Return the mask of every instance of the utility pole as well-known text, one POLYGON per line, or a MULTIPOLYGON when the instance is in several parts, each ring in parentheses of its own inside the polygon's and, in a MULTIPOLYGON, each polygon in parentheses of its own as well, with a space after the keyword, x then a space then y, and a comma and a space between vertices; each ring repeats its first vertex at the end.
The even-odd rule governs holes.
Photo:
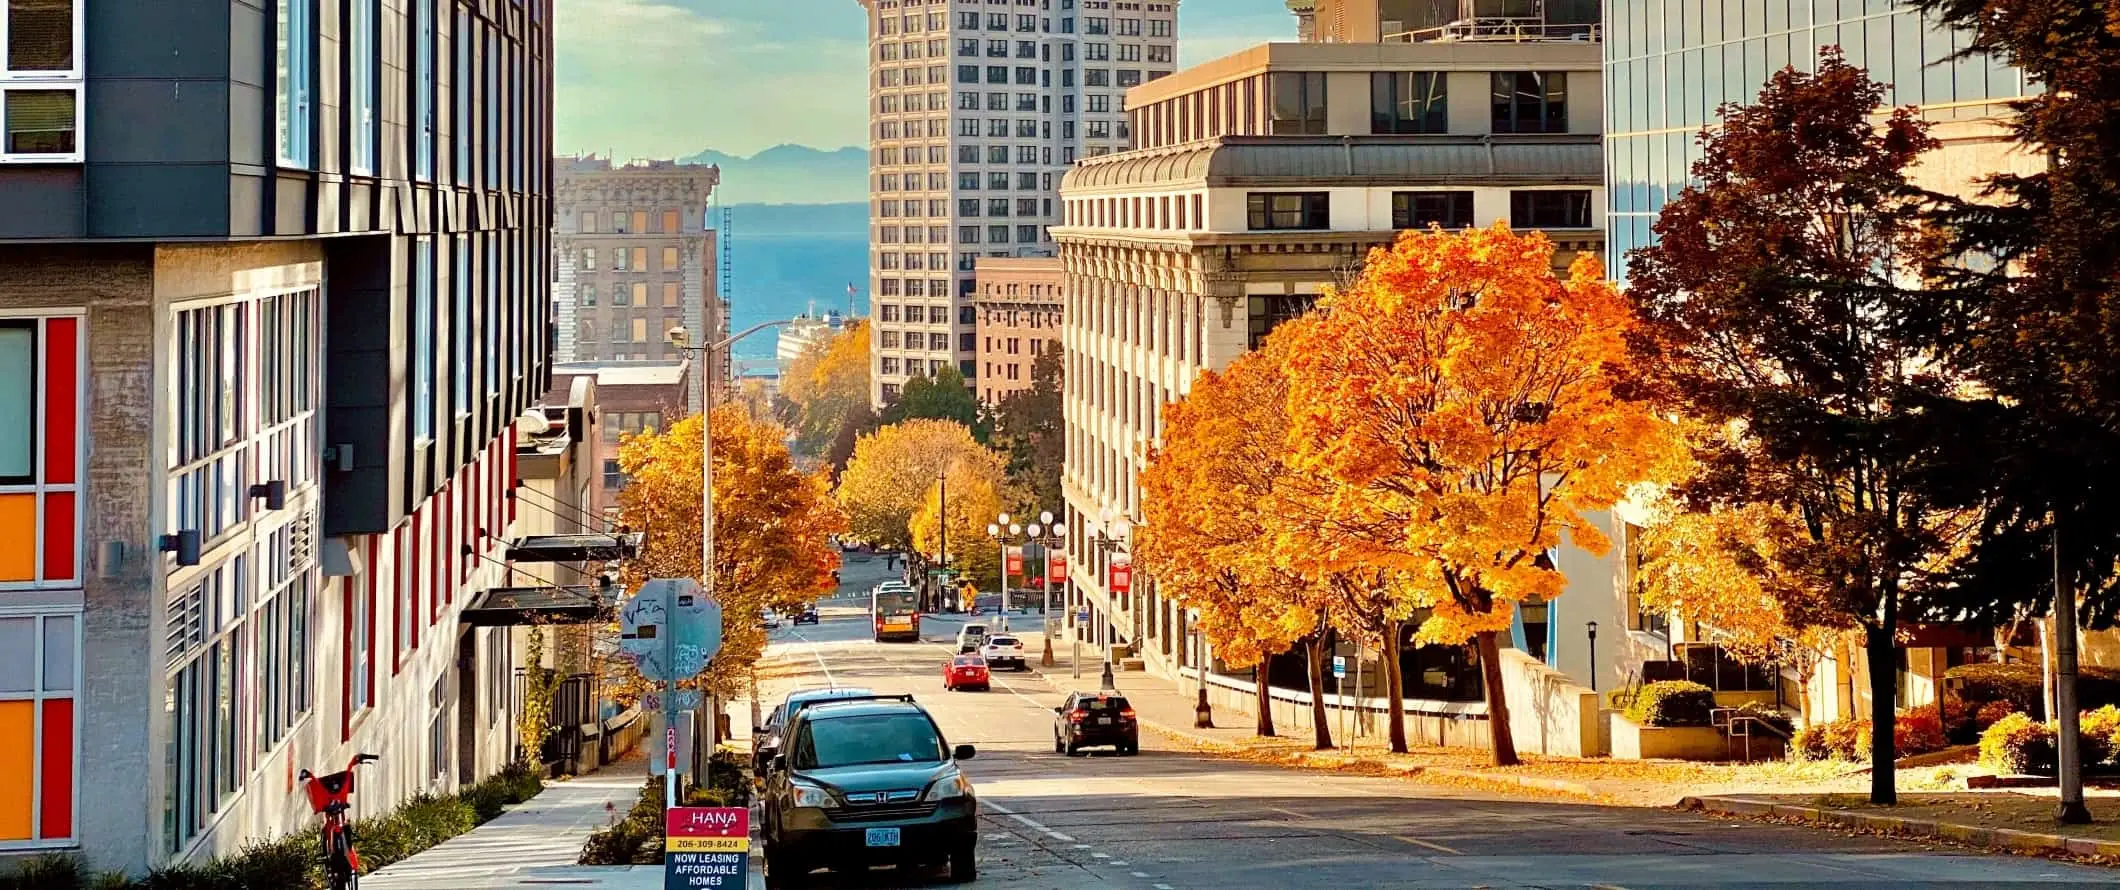
POLYGON ((2076 681, 2078 664, 2077 651, 2076 601, 2072 585, 2065 580, 2062 565, 2058 509, 2055 514, 2053 534, 2056 638, 2055 697, 2058 721, 2057 760, 2060 788, 2056 820, 2058 824, 2085 824, 2093 821, 2083 797, 2081 751, 2076 681))

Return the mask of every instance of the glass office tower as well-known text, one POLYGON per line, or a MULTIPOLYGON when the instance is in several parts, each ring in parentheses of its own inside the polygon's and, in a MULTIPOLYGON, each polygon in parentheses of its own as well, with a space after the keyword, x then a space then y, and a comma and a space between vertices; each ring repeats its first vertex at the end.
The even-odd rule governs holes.
POLYGON ((1919 106, 1927 119, 1941 121, 1989 119, 2005 109, 1999 104, 2033 89, 2016 69, 1983 56, 1953 59, 1969 42, 1968 34, 1934 26, 1907 5, 1891 0, 1615 0, 1606 4, 1605 64, 1609 275, 1624 278, 1626 252, 1652 242, 1651 226, 1660 208, 1688 182, 1690 166, 1701 156, 1697 136, 1722 102, 1753 102, 1771 73, 1789 65, 1814 71, 1819 48, 1838 44, 1852 63, 1869 69, 1873 78, 1888 84, 1887 103, 1919 106))

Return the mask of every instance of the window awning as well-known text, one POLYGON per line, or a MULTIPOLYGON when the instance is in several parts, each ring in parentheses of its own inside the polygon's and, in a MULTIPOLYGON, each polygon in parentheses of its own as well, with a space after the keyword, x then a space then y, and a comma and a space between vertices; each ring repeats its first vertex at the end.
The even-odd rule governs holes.
POLYGON ((594 586, 541 586, 537 587, 504 587, 490 588, 475 595, 460 615, 464 625, 484 627, 515 626, 541 623, 558 624, 578 624, 614 621, 615 605, 603 595, 607 589, 594 586))
POLYGON ((512 542, 505 557, 508 561, 526 563, 569 563, 628 559, 637 557, 643 538, 641 532, 614 534, 573 534, 525 536, 512 542))

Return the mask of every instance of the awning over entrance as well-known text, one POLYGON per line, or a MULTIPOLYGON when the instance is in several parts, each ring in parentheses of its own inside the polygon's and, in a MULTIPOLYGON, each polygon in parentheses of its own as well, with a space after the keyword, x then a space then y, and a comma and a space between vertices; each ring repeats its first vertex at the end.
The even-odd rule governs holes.
POLYGON ((476 594, 461 615, 461 622, 475 627, 516 626, 539 623, 574 624, 614 621, 615 604, 604 596, 610 589, 594 586, 493 587, 476 594))
POLYGON ((512 562, 535 563, 566 563, 628 559, 637 557, 643 538, 643 534, 635 532, 615 534, 576 534, 528 536, 516 539, 507 550, 506 559, 512 562))

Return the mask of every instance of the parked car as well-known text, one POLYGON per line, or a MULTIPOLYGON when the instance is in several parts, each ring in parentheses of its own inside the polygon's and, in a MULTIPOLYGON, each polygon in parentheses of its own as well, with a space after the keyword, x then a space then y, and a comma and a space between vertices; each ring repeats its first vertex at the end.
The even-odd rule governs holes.
POLYGON ((957 652, 960 654, 977 653, 984 644, 989 632, 988 625, 983 623, 968 623, 961 628, 957 638, 957 652))
POLYGON ((808 624, 820 624, 820 616, 818 608, 814 603, 804 607, 800 613, 796 616, 793 623, 797 625, 808 624))
POLYGON ((986 638, 980 649, 980 655, 995 668, 1010 667, 1016 670, 1027 670, 1026 651, 1020 640, 1014 636, 997 635, 986 638))
POLYGON ((1138 752, 1138 725, 1135 711, 1123 696, 1103 692, 1093 693, 1077 692, 1069 695, 1064 704, 1055 708, 1054 750, 1073 757, 1081 748, 1110 745, 1121 755, 1132 755, 1138 752))
POLYGON ((950 747, 930 714, 906 695, 896 700, 879 699, 814 705, 789 718, 787 753, 772 758, 761 801, 767 888, 804 887, 814 869, 862 869, 878 864, 918 867, 943 866, 952 882, 971 882, 977 875, 978 808, 974 788, 958 764, 977 755, 972 745, 950 747))
POLYGON ((809 706, 822 702, 872 697, 877 694, 871 689, 859 687, 812 687, 791 692, 780 705, 767 715, 763 725, 753 729, 753 747, 754 773, 763 779, 770 759, 781 747, 780 728, 786 725, 788 718, 809 706))
POLYGON ((991 681, 988 662, 977 654, 960 654, 952 657, 944 666, 943 677, 946 692, 965 689, 989 690, 991 681))
POLYGON ((778 629, 781 625, 781 619, 776 611, 769 607, 761 610, 759 622, 760 627, 768 629, 778 629))

